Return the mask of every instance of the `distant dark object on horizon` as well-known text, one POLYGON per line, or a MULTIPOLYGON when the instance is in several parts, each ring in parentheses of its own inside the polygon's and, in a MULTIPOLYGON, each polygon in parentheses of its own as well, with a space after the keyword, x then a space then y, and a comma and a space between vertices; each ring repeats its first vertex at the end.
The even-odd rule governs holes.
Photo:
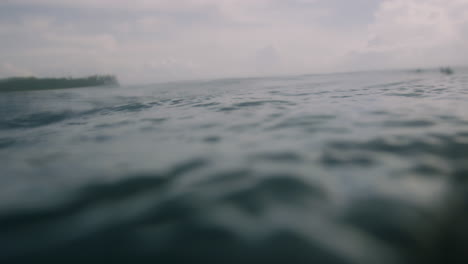
MULTIPOLYGON (((450 67, 440 67, 438 70, 440 73, 447 75, 451 75, 455 73, 453 69, 450 67)), ((435 69, 426 69, 418 68, 416 69, 410 71, 410 72, 419 74, 427 72, 434 72, 434 70, 435 69)), ((437 71, 437 70, 436 68, 435 71, 437 71)))
POLYGON ((94 75, 89 77, 77 78, 47 78, 25 77, 14 77, 0 80, 0 91, 19 91, 40 90, 57 89, 76 88, 81 87, 104 86, 112 86, 119 85, 118 81, 116 77, 112 75, 94 75))
POLYGON ((454 72, 452 68, 448 67, 442 67, 439 69, 441 73, 448 75, 450 75, 454 74, 454 72))

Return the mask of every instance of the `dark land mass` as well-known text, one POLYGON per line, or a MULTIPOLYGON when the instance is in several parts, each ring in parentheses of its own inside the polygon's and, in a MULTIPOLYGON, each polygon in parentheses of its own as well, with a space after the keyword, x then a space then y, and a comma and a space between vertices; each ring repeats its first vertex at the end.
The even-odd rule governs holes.
POLYGON ((439 69, 441 73, 448 75, 450 75, 454 74, 454 72, 452 68, 448 67, 442 67, 439 69))
POLYGON ((55 89, 76 88, 81 87, 104 86, 114 86, 119 84, 117 78, 112 75, 96 75, 82 78, 47 78, 25 77, 14 77, 0 80, 0 92, 13 91, 21 91, 42 90, 55 89))

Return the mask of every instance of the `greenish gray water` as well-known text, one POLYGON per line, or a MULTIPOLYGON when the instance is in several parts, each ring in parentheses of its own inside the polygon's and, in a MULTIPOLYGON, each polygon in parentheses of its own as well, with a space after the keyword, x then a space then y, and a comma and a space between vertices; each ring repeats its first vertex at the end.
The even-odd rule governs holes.
POLYGON ((392 72, 383 72, 268 78, 233 79, 148 85, 4 93, 0 94, 0 263, 100 263, 109 261, 135 263, 444 263, 466 263, 468 257, 464 250, 468 245, 467 205, 468 151, 468 72, 458 69, 456 74, 392 72))

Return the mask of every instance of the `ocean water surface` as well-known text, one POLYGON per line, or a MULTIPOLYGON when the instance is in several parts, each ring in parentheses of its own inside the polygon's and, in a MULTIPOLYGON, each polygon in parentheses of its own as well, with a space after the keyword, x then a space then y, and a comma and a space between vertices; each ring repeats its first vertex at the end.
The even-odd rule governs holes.
POLYGON ((444 75, 437 72, 380 72, 180 82, 149 85, 0 93, 0 263, 340 263, 468 263, 468 225, 468 71, 458 70, 454 75, 444 75))

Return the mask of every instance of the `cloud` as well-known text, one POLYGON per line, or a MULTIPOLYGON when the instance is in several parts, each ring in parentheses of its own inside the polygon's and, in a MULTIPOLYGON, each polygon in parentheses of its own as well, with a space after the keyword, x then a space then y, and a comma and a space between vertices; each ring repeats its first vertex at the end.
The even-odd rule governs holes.
MULTIPOLYGON (((158 12, 133 12, 129 15, 115 19, 110 16, 101 17, 101 23, 87 24, 86 20, 62 20, 57 16, 31 17, 23 14, 19 20, 5 25, 9 32, 3 32, 3 36, 11 40, 10 49, 0 47, 0 56, 15 60, 26 67, 35 69, 43 75, 60 74, 66 71, 76 75, 99 69, 106 69, 126 78, 129 82, 154 79, 156 80, 249 75, 256 74, 279 74, 283 68, 289 73, 300 71, 309 71, 311 66, 303 62, 304 56, 300 51, 307 52, 309 56, 319 56, 318 50, 330 45, 324 40, 330 37, 325 35, 323 31, 310 22, 322 14, 321 9, 310 9, 297 12, 296 16, 290 15, 299 8, 314 1, 297 1, 296 5, 290 6, 276 0, 235 1, 231 0, 187 0, 185 1, 140 1, 132 2, 135 6, 157 8, 158 12), (265 47, 274 47, 274 57, 286 57, 271 64, 271 58, 258 55, 258 51, 265 47), (55 63, 40 65, 40 60, 51 60, 55 63), (25 43, 21 48, 12 44, 19 43, 25 43), (302 39, 301 43, 297 43, 297 37, 302 39), (280 63, 290 67, 280 67, 280 63), (130 73, 138 73, 133 77, 130 73)), ((111 1, 65 1, 39 0, 33 2, 37 5, 41 4, 74 7, 101 8, 111 1)), ((112 1, 112 8, 126 6, 130 1, 112 1)), ((33 1, 20 0, 17 4, 27 4, 33 1)))
POLYGON ((413 67, 436 66, 447 64, 461 64, 466 63, 468 48, 468 1, 464 0, 443 1, 439 0, 389 0, 382 3, 375 15, 375 23, 369 26, 367 40, 360 47, 353 52, 350 64, 356 64, 365 67, 413 67))
MULTIPOLYGON (((165 0, 156 1, 142 0, 83 0, 79 1, 55 0, 5 0, 0 3, 2 15, 0 26, 0 60, 22 69, 28 69, 38 75, 83 75, 95 73, 113 73, 118 75, 123 82, 146 82, 184 79, 239 76, 290 74, 397 67, 406 67, 463 63, 467 59, 468 49, 467 0, 356 0, 352 2, 341 0, 165 0)), ((4 66, 1 70, 5 76, 7 70, 4 66)))
POLYGON ((34 73, 31 71, 30 70, 18 67, 10 63, 3 63, 1 64, 0 65, 0 78, 7 78, 13 76, 23 77, 26 76, 34 76, 34 73))

